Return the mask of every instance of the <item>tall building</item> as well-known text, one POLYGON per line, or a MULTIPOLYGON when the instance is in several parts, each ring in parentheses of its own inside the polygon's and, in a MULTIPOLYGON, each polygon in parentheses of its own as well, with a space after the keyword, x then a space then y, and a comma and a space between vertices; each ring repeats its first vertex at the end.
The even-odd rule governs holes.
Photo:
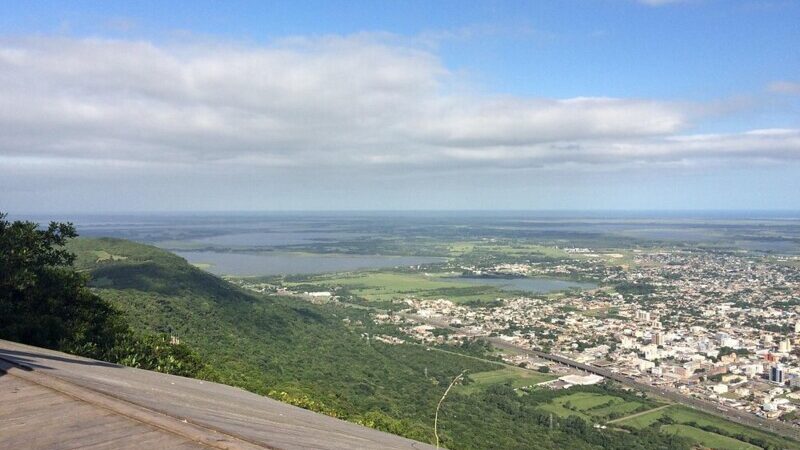
POLYGON ((776 383, 783 384, 785 376, 785 367, 781 364, 776 364, 770 368, 769 377, 769 381, 776 383))
POLYGON ((787 338, 779 342, 778 350, 782 353, 787 353, 791 351, 792 349, 791 341, 787 338))
POLYGON ((653 336, 653 343, 658 346, 662 346, 665 342, 665 338, 664 334, 659 332, 660 333, 654 333, 653 336))
POLYGON ((648 311, 638 310, 636 313, 636 320, 644 321, 649 322, 651 319, 650 313, 648 311))

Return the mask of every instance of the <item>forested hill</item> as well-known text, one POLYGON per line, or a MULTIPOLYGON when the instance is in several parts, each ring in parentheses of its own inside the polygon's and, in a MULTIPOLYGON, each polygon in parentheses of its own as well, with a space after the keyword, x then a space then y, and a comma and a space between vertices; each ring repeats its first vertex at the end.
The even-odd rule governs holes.
POLYGON ((67 247, 76 254, 75 269, 91 272, 91 286, 101 288, 108 287, 117 290, 129 289, 167 295, 174 295, 191 293, 219 301, 252 301, 251 294, 242 291, 231 284, 189 264, 181 257, 153 246, 141 244, 126 240, 112 238, 80 239, 71 240, 67 247))
POLYGON ((190 265, 184 259, 154 247, 117 239, 75 239, 68 247, 77 255, 76 268, 91 272, 91 284, 96 292, 123 311, 134 328, 149 332, 161 332, 176 336, 195 350, 208 365, 202 376, 288 401, 308 408, 426 441, 432 438, 433 413, 444 386, 464 369, 474 372, 490 370, 495 366, 475 360, 438 352, 434 353, 415 346, 393 346, 369 341, 361 335, 371 332, 365 312, 352 309, 334 309, 285 298, 257 296, 244 291, 225 281, 190 265))
MULTIPOLYGON (((437 403, 451 380, 465 369, 469 374, 497 370, 498 364, 430 349, 415 344, 389 345, 364 337, 392 330, 374 324, 365 310, 307 303, 296 299, 254 295, 192 266, 181 258, 151 246, 113 239, 79 239, 71 242, 68 247, 77 254, 76 267, 90 273, 93 290, 123 311, 132 327, 140 333, 165 333, 177 337, 198 353, 205 366, 198 376, 233 385, 342 418, 426 442, 433 442, 433 421, 437 403)), ((451 449, 516 448, 617 448, 690 448, 688 441, 648 429, 600 433, 578 417, 558 418, 540 409, 555 393, 546 389, 537 394, 520 395, 509 385, 498 385, 469 394, 452 391, 439 418, 439 433, 443 445, 451 449)))

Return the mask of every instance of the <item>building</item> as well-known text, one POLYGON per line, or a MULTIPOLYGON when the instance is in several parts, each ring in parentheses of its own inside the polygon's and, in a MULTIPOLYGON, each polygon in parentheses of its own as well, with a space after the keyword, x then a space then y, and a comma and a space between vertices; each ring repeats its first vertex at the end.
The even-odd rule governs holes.
POLYGON ((781 364, 776 364, 770 368, 769 375, 769 381, 774 383, 783 384, 785 379, 785 367, 781 364))
POLYGON ((627 349, 634 348, 636 342, 635 338, 628 336, 624 336, 624 334, 621 338, 621 347, 627 349))
POLYGON ((663 333, 658 332, 653 334, 653 343, 658 346, 663 346, 665 343, 665 337, 663 333))
POLYGON ((726 337, 720 341, 720 345, 724 347, 737 348, 741 347, 740 346, 739 340, 731 337, 726 337))
POLYGON ((792 348, 791 342, 788 338, 779 342, 779 346, 778 349, 780 353, 787 353, 791 352, 792 348))
POLYGON ((724 394, 728 392, 728 386, 725 384, 718 384, 713 386, 712 385, 711 389, 714 393, 719 394, 724 394))
POLYGON ((720 363, 725 364, 732 364, 736 362, 738 357, 736 353, 732 352, 732 353, 725 355, 719 355, 719 359, 720 363))
POLYGON ((638 310, 635 316, 636 320, 642 321, 649 322, 651 321, 651 317, 649 312, 648 311, 638 310))
POLYGON ((570 385, 590 385, 599 383, 603 381, 603 377, 598 375, 592 374, 587 375, 568 375, 560 377, 558 380, 566 383, 570 385))
POLYGON ((654 362, 647 360, 639 359, 637 362, 638 369, 642 372, 646 372, 647 370, 655 368, 656 366, 654 362))

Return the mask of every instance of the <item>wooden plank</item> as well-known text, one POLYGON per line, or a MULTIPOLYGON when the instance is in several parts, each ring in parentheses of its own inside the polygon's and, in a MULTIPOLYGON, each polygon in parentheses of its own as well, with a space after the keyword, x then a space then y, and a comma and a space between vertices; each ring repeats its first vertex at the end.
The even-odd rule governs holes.
POLYGON ((48 449, 48 450, 102 447, 116 449, 141 448, 145 445, 151 448, 208 448, 185 438, 125 417, 58 392, 5 373, 0 379, 0 448, 48 449))
POLYGON ((30 365, 34 369, 29 372, 20 372, 20 376, 36 377, 44 385, 63 391, 131 418, 178 433, 190 440, 200 441, 209 446, 219 448, 260 448, 354 450, 391 449, 434 449, 429 445, 315 413, 239 389, 211 382, 168 375, 103 363, 62 353, 0 340, 0 369, 4 360, 30 365))

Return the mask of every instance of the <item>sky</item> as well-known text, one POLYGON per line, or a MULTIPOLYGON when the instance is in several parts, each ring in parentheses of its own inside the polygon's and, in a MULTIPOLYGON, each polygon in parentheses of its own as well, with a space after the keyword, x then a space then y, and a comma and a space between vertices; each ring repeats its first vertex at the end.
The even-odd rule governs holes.
POLYGON ((341 1, 205 1, 69 2, 0 0, 0 210, 11 213, 326 210, 799 210, 800 203, 800 0, 779 0, 341 1))

